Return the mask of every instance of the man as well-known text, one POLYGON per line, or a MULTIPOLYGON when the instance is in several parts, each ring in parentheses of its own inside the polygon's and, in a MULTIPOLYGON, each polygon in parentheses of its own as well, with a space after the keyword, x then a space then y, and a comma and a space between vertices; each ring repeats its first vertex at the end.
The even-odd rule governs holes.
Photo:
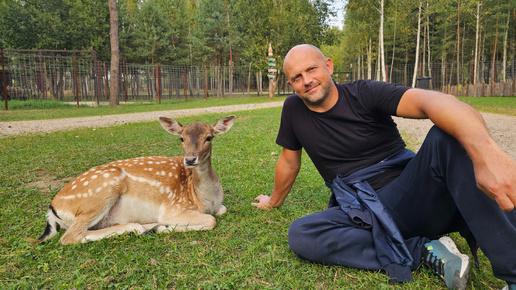
POLYGON ((495 276, 507 282, 509 289, 516 289, 516 165, 516 161, 503 151, 491 138, 480 114, 470 106, 449 95, 431 91, 396 86, 388 83, 361 80, 351 84, 337 85, 332 81, 333 63, 314 46, 304 44, 292 48, 286 56, 283 69, 289 84, 297 92, 285 100, 277 142, 283 149, 276 166, 274 187, 271 196, 263 195, 256 197, 253 205, 264 210, 281 206, 293 185, 301 165, 302 147, 306 151, 332 192, 328 209, 301 218, 293 222, 289 229, 289 246, 299 257, 315 262, 373 270, 384 269, 391 279, 391 283, 413 281, 410 271, 422 264, 442 276, 449 288, 464 289, 468 283, 470 262, 468 256, 460 253, 449 237, 436 238, 457 230, 467 241, 476 257, 477 244, 491 262, 495 276), (434 124, 417 155, 407 150, 392 119, 392 115, 408 118, 429 118, 434 124))

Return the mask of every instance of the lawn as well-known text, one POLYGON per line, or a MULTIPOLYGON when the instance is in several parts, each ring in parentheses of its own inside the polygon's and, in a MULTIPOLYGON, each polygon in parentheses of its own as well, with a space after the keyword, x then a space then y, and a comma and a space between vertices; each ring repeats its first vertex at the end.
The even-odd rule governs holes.
MULTIPOLYGON (((177 110, 208 107, 270 102, 268 97, 253 97, 247 98, 209 98, 205 100, 202 98, 192 98, 187 101, 183 99, 176 99, 164 100, 160 105, 156 102, 142 103, 127 103, 121 102, 119 107, 102 106, 98 107, 93 107, 86 105, 81 105, 78 109, 75 105, 69 104, 65 104, 52 101, 39 101, 35 100, 23 101, 19 101, 15 100, 9 101, 9 110, 5 110, 4 104, 0 103, 0 122, 12 121, 35 120, 53 119, 62 118, 96 116, 119 114, 156 111, 177 110)), ((282 101, 286 97, 275 97, 272 101, 282 101)))
MULTIPOLYGON (((3 231, 0 235, 0 289, 103 289, 107 288, 136 289, 264 289, 445 289, 443 280, 422 269, 414 272, 415 283, 400 285, 388 285, 388 277, 381 272, 359 270, 335 266, 322 266, 299 259, 290 251, 287 241, 287 230, 292 221, 304 215, 326 209, 329 192, 307 156, 303 153, 303 165, 295 186, 283 206, 270 212, 259 210, 250 205, 258 194, 271 194, 274 168, 281 148, 274 144, 282 108, 236 112, 237 120, 229 132, 214 138, 213 165, 219 176, 225 193, 224 203, 229 210, 225 215, 218 217, 215 229, 205 232, 167 233, 144 236, 125 235, 85 244, 62 246, 58 241, 63 232, 44 244, 33 245, 23 238, 36 238, 42 234, 45 226, 45 213, 52 198, 65 183, 88 168, 115 160, 146 155, 182 155, 179 138, 166 133, 156 121, 101 128, 84 128, 71 131, 0 139, 0 203, 1 227, 3 231)), ((481 254, 480 268, 472 267, 470 289, 500 289, 505 284, 493 276, 487 259, 481 254)), ((211 124, 228 114, 207 114, 177 119, 184 124, 199 121, 211 124)), ((463 238, 453 235, 461 250, 469 253, 463 238)))

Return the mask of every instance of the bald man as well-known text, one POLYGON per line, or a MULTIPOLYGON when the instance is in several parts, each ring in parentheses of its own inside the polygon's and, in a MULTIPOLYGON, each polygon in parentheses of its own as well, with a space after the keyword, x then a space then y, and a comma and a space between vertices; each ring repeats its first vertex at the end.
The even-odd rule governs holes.
POLYGON ((474 108, 450 95, 432 91, 415 89, 377 81, 359 80, 350 84, 337 84, 332 81, 333 63, 315 46, 304 44, 292 48, 285 57, 283 69, 289 84, 296 93, 285 100, 276 144, 284 147, 276 165, 274 187, 271 195, 258 195, 253 206, 267 210, 282 206, 300 170, 302 149, 306 151, 332 193, 327 210, 303 217, 293 222, 289 229, 289 244, 295 255, 313 262, 372 270, 386 270, 391 283, 414 281, 410 273, 422 264, 443 278, 449 289, 465 289, 469 280, 470 257, 458 251, 452 239, 443 235, 458 231, 469 243, 474 259, 479 246, 491 262, 494 275, 508 283, 507 289, 516 290, 516 161, 503 151, 492 139, 481 116, 474 108), (434 124, 418 153, 406 149, 392 116, 411 118, 429 118, 434 124))

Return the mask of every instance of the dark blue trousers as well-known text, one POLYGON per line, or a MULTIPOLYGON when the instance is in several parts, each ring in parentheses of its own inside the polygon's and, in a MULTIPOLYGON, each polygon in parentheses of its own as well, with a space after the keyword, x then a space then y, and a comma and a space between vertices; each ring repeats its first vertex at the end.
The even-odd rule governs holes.
MULTIPOLYGON (((516 210, 505 212, 476 186, 472 162, 463 147, 452 137, 434 126, 429 132, 420 150, 408 164, 400 176, 376 192, 384 205, 388 208, 402 235, 414 261, 410 269, 415 270, 419 265, 424 244, 430 240, 451 232, 458 232, 470 241, 475 241, 491 263, 494 275, 510 284, 516 283, 516 210)), ((318 263, 344 266, 362 269, 377 270, 381 269, 375 248, 371 231, 358 226, 337 206, 331 206, 326 210, 303 217, 293 222, 288 233, 289 244, 293 252, 301 258, 318 263)))

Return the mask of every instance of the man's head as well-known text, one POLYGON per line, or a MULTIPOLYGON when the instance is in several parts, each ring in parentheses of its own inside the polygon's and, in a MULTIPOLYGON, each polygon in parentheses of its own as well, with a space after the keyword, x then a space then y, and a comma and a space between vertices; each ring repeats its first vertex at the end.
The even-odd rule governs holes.
POLYGON ((283 70, 288 80, 289 85, 293 88, 300 98, 310 107, 317 107, 323 105, 328 98, 334 87, 331 75, 333 74, 333 63, 330 59, 325 57, 317 47, 307 44, 304 44, 293 47, 287 54, 284 60, 283 70))

